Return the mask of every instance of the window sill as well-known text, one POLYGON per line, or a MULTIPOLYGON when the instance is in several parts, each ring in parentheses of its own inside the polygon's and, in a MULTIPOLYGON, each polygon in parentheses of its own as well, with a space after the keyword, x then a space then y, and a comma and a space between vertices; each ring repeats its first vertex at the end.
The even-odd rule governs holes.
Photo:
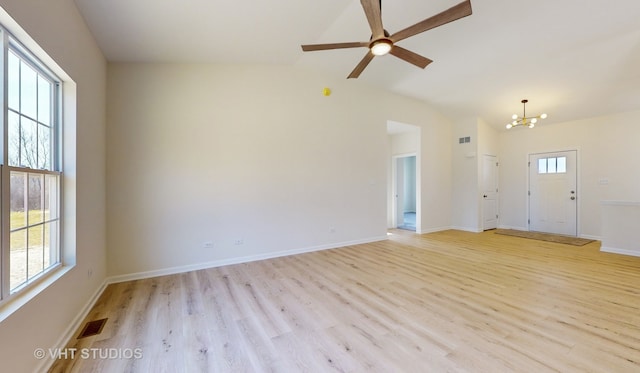
POLYGON ((57 281, 73 268, 73 266, 61 266, 58 268, 53 270, 45 275, 37 281, 31 284, 23 290, 13 295, 5 302, 0 303, 0 322, 2 322, 34 298, 51 285, 57 281))

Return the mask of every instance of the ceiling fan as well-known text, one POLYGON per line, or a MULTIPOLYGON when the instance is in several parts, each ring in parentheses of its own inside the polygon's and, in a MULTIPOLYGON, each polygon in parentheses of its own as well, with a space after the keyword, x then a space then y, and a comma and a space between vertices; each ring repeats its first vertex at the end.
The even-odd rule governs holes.
POLYGON ((355 42, 322 44, 302 45, 302 51, 312 51, 364 47, 370 48, 368 52, 347 78, 358 78, 363 71, 375 56, 381 56, 389 53, 403 60, 423 69, 433 61, 427 58, 396 45, 397 42, 426 31, 473 14, 470 0, 464 1, 442 12, 395 33, 391 35, 383 28, 381 14, 381 0, 360 0, 372 32, 370 42, 355 42))

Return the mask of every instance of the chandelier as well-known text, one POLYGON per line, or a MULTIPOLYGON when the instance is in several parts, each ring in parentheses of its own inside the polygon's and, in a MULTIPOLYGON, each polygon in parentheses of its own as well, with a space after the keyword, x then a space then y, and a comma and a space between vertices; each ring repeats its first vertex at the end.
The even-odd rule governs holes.
POLYGON ((528 102, 527 98, 520 101, 523 105, 523 114, 521 118, 517 114, 513 114, 512 118, 512 122, 507 124, 506 127, 508 129, 519 126, 526 126, 532 129, 538 121, 538 119, 543 119, 547 118, 547 114, 542 114, 537 116, 531 117, 526 117, 526 103, 528 102))

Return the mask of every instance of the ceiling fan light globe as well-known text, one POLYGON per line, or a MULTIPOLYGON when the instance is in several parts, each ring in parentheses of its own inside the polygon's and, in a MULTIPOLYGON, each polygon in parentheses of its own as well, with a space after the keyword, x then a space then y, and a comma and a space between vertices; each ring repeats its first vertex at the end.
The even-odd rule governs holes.
POLYGON ((385 55, 389 53, 392 47, 392 43, 390 41, 386 40, 380 40, 375 42, 371 45, 370 49, 372 53, 373 54, 377 56, 381 56, 385 55))

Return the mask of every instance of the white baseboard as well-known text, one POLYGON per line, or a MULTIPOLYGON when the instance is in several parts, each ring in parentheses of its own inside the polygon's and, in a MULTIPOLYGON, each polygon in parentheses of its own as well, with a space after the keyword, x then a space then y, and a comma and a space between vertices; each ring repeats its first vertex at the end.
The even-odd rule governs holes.
POLYGON ((602 241, 602 238, 600 236, 588 235, 580 234, 582 235, 579 235, 580 238, 589 239, 598 241, 602 241))
POLYGON ((462 231, 476 233, 480 233, 484 231, 477 228, 466 227, 454 226, 449 229, 459 230, 462 231))
POLYGON ((424 230, 416 231, 417 234, 425 234, 432 233, 449 230, 452 229, 456 229, 450 226, 446 226, 448 227, 440 227, 432 228, 428 228, 424 230))
POLYGON ((640 257, 640 251, 631 250, 627 249, 614 248, 610 247, 601 247, 600 251, 610 253, 625 255, 631 256, 640 257))
POLYGON ((505 225, 499 225, 498 228, 503 229, 508 229, 524 231, 528 231, 529 229, 526 227, 511 226, 505 225))
MULTIPOLYGON (((62 351, 73 337, 78 329, 108 285, 106 278, 85 304, 55 344, 50 348, 53 350, 62 351)), ((40 365, 36 371, 39 372, 47 372, 56 361, 56 359, 42 359, 40 365)))
POLYGON ((316 246, 305 248, 280 251, 234 258, 223 259, 209 262, 166 268, 155 270, 129 274, 112 276, 107 278, 107 284, 143 279, 161 276, 188 272, 198 270, 256 261, 311 252, 337 248, 347 246, 387 240, 387 235, 375 237, 316 246))

